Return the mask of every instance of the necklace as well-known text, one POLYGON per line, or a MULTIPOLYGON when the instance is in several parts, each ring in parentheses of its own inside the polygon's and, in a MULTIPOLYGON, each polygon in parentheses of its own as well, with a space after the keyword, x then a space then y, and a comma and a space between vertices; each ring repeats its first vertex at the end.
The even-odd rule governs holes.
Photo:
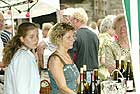
POLYGON ((120 48, 121 52, 121 56, 125 56, 127 60, 128 59, 130 58, 130 51, 128 43, 127 42, 124 46, 123 44, 125 43, 121 44, 120 43, 119 41, 118 44, 120 48))
POLYGON ((129 49, 129 43, 124 41, 125 42, 118 42, 118 44, 119 44, 121 48, 125 49, 129 49))
POLYGON ((67 53, 62 52, 59 50, 57 50, 57 52, 65 62, 67 64, 72 64, 73 62, 69 54, 67 53))

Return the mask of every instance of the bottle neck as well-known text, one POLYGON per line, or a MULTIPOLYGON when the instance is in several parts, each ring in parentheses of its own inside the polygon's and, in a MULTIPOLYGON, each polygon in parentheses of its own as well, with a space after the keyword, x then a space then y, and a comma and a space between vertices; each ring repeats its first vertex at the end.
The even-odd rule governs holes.
POLYGON ((126 79, 129 80, 133 80, 133 73, 131 67, 131 62, 127 62, 126 75, 126 79))
POLYGON ((83 73, 80 73, 80 82, 83 81, 83 73))
POLYGON ((120 71, 122 74, 125 70, 124 67, 124 63, 125 63, 122 59, 121 63, 121 67, 120 71))
POLYGON ((97 81, 98 79, 98 70, 95 70, 94 73, 94 81, 97 81))
POLYGON ((86 76, 87 72, 87 66, 85 65, 83 65, 83 80, 86 81, 86 80, 87 74, 86 76))
POLYGON ((80 82, 83 81, 83 68, 80 68, 80 82))
POLYGON ((125 63, 122 59, 121 64, 121 68, 124 69, 124 63, 125 63))
POLYGON ((119 69, 119 60, 116 60, 116 69, 119 69))

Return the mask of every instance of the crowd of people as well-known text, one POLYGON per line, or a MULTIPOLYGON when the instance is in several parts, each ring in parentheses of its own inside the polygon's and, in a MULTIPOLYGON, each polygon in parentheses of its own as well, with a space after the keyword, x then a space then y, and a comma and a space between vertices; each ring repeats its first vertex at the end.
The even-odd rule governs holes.
MULTIPOLYGON (((80 80, 79 73, 80 69, 83 65, 87 65, 87 70, 91 71, 98 68, 99 69, 104 67, 107 71, 109 75, 115 68, 115 61, 116 57, 122 58, 125 60, 131 60, 129 43, 127 33, 125 18, 124 14, 113 15, 109 15, 103 18, 104 19, 99 19, 97 23, 93 21, 89 24, 88 16, 86 12, 83 8, 77 8, 67 7, 69 8, 64 8, 60 10, 60 14, 61 22, 54 24, 50 22, 42 24, 42 36, 43 36, 41 40, 39 40, 39 27, 35 23, 27 22, 21 23, 18 27, 17 31, 15 35, 11 37, 13 31, 6 31, 5 33, 6 28, 4 28, 4 18, 1 12, 0 15, 0 65, 1 71, 3 68, 5 72, 4 77, 4 81, 0 81, 4 86, 0 84, 0 89, 5 88, 1 91, 5 92, 0 94, 40 94, 40 85, 41 79, 40 77, 42 69, 46 69, 48 73, 50 81, 51 90, 50 94, 76 94, 80 80)), ((106 75, 104 79, 108 78, 106 75)), ((105 73, 100 73, 103 75, 105 73)))

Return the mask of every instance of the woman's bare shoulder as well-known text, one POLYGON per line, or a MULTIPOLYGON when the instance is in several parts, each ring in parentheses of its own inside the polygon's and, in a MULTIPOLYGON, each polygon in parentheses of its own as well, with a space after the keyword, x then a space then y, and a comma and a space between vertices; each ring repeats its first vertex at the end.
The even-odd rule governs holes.
POLYGON ((59 56, 55 55, 52 55, 49 59, 49 67, 53 66, 51 67, 58 66, 59 66, 63 65, 61 60, 59 56))

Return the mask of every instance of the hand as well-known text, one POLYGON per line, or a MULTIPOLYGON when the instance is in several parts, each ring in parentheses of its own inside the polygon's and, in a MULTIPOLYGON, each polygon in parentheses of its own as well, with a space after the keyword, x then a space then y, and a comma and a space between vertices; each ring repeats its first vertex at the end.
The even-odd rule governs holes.
POLYGON ((45 48, 46 48, 45 42, 43 41, 39 43, 37 47, 37 52, 43 53, 45 48))
POLYGON ((43 41, 41 42, 40 42, 37 48, 37 55, 38 59, 39 67, 42 67, 43 69, 44 65, 43 57, 45 46, 46 46, 44 41, 43 41))
POLYGON ((5 68, 5 66, 3 62, 0 62, 0 68, 5 68))

